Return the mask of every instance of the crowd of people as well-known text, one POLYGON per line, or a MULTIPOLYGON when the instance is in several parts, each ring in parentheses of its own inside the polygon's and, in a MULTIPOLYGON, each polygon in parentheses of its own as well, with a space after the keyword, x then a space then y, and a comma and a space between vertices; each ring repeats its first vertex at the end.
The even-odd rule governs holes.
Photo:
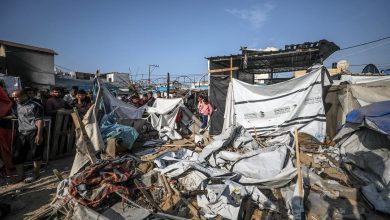
MULTIPOLYGON (((149 106, 153 106, 154 103, 157 97, 158 98, 165 98, 167 97, 163 97, 161 92, 159 91, 156 92, 156 98, 153 96, 153 92, 152 91, 148 91, 147 93, 142 94, 142 96, 137 92, 136 92, 132 95, 129 97, 128 95, 124 95, 120 96, 120 99, 125 102, 128 103, 129 103, 137 107, 140 107, 145 105, 149 106)), ((177 98, 177 92, 174 91, 171 95, 170 99, 171 98, 177 98)))
POLYGON ((2 147, 2 159, 6 166, 6 173, 10 175, 10 167, 14 166, 17 172, 17 177, 14 181, 15 183, 23 181, 30 182, 37 180, 39 177, 39 172, 43 157, 44 147, 46 138, 46 134, 44 126, 44 117, 51 117, 54 123, 56 114, 59 110, 76 108, 81 117, 86 113, 92 104, 93 100, 91 91, 86 91, 75 86, 74 85, 68 94, 64 94, 63 89, 56 87, 51 89, 48 97, 42 92, 38 94, 36 89, 29 87, 13 91, 11 97, 6 97, 6 93, 4 88, 0 87, 3 100, 9 99, 9 109, 0 119, 0 124, 2 143, 6 147, 2 147), (31 152, 34 167, 32 176, 25 178, 24 175, 23 165, 27 158, 28 152, 31 152), (11 128, 10 123, 12 123, 10 119, 17 119, 18 123, 16 134, 11 136, 7 134, 14 132, 11 128), (3 149, 10 148, 10 142, 13 142, 12 148, 12 152, 8 152, 3 149), (4 154, 10 154, 8 157, 4 154))
MULTIPOLYGON (((52 88, 48 94, 42 92, 38 93, 36 89, 29 87, 19 90, 14 91, 11 97, 5 97, 9 98, 11 107, 6 115, 0 115, 0 142, 9 142, 7 137, 1 135, 6 134, 6 129, 11 132, 9 124, 10 119, 17 119, 18 123, 17 133, 10 142, 13 142, 12 152, 1 152, 3 161, 10 167, 15 167, 17 173, 17 177, 14 181, 15 183, 20 181, 31 182, 39 179, 39 170, 42 162, 45 142, 47 139, 44 124, 44 117, 52 117, 52 126, 55 122, 55 117, 58 111, 64 109, 72 109, 76 108, 81 117, 85 114, 93 103, 93 93, 73 86, 66 95, 63 89, 56 87, 52 88), (31 153, 34 167, 32 176, 25 178, 24 175, 23 165, 27 158, 28 153, 31 153), (4 154, 10 155, 4 158, 4 154), (8 162, 6 158, 12 158, 8 162)), ((130 96, 124 95, 120 97, 122 101, 129 103, 137 107, 145 106, 152 106, 157 98, 164 98, 160 92, 156 92, 156 97, 153 96, 153 92, 148 92, 140 96, 137 92, 130 96)), ((197 108, 202 124, 201 129, 207 128, 208 122, 213 111, 213 107, 208 101, 207 96, 199 95, 197 99, 198 103, 197 108)), ((177 98, 177 93, 173 92, 170 97, 177 98)), ((179 113, 175 122, 182 120, 179 113)), ((7 94, 4 89, 0 87, 3 92, 2 95, 7 94)), ((5 172, 10 175, 10 168, 5 172)))

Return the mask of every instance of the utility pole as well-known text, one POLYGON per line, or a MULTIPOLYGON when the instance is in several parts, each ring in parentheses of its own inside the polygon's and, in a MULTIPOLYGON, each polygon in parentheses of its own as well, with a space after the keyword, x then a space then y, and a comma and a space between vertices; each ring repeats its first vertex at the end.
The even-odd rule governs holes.
POLYGON ((170 74, 168 71, 167 76, 167 98, 169 98, 169 94, 170 80, 170 74))
POLYGON ((149 72, 148 83, 149 88, 151 84, 151 72, 157 67, 159 67, 159 65, 153 64, 149 64, 148 67, 148 71, 149 69, 148 74, 149 72), (154 67, 152 70, 151 67, 154 67))

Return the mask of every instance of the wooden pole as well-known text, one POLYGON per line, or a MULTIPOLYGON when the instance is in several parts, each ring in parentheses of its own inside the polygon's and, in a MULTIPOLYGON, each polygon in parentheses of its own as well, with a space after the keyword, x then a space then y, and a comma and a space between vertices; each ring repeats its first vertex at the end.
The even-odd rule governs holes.
POLYGON ((87 134, 84 126, 80 117, 78 113, 77 108, 74 108, 74 112, 71 113, 72 118, 75 125, 75 129, 77 133, 78 131, 83 138, 83 147, 87 156, 92 164, 94 164, 96 160, 96 158, 94 154, 93 155, 94 150, 93 145, 87 134))
POLYGON ((300 158, 299 143, 298 136, 298 132, 297 128, 295 128, 294 137, 295 141, 296 155, 296 163, 298 179, 298 188, 299 196, 302 200, 303 198, 302 179, 301 173, 300 158))
POLYGON ((230 79, 234 78, 233 77, 233 68, 232 70, 233 66, 233 59, 234 58, 230 57, 230 79))
POLYGON ((256 130, 256 127, 254 125, 255 138, 256 142, 258 138, 256 130))

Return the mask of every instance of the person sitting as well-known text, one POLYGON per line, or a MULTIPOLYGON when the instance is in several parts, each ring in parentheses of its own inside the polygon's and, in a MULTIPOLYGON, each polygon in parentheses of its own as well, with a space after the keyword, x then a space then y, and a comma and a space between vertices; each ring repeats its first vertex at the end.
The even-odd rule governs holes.
POLYGON ((78 90, 79 90, 77 86, 72 86, 72 87, 69 93, 65 95, 63 99, 64 99, 66 103, 70 106, 73 104, 76 99, 76 97, 78 90))
POLYGON ((156 97, 159 98, 163 98, 160 91, 157 91, 156 93, 156 97))
POLYGON ((46 111, 45 111, 48 116, 55 116, 58 110, 63 109, 69 109, 71 108, 69 104, 63 99, 61 97, 61 92, 60 88, 56 87, 54 87, 51 91, 51 97, 47 100, 46 105, 46 111))
POLYGON ((88 110, 91 106, 92 104, 90 100, 86 95, 86 94, 85 90, 81 89, 82 90, 78 90, 75 101, 74 100, 73 107, 74 105, 77 109, 80 115, 80 117, 83 117, 88 110))

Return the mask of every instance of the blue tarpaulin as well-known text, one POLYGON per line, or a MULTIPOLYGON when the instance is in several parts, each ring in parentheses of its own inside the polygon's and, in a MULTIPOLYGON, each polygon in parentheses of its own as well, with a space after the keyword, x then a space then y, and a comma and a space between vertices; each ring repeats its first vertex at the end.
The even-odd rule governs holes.
POLYGON ((134 143, 138 137, 139 135, 135 128, 128 126, 119 124, 115 122, 114 116, 113 114, 109 114, 104 117, 102 121, 101 132, 104 143, 105 141, 106 143, 108 138, 114 138, 121 139, 128 149, 131 149, 134 143))
POLYGON ((352 123, 362 124, 363 122, 368 121, 376 125, 377 128, 384 132, 388 135, 390 135, 390 101, 381 101, 383 102, 378 102, 359 108, 352 111, 346 116, 346 121, 352 123))

